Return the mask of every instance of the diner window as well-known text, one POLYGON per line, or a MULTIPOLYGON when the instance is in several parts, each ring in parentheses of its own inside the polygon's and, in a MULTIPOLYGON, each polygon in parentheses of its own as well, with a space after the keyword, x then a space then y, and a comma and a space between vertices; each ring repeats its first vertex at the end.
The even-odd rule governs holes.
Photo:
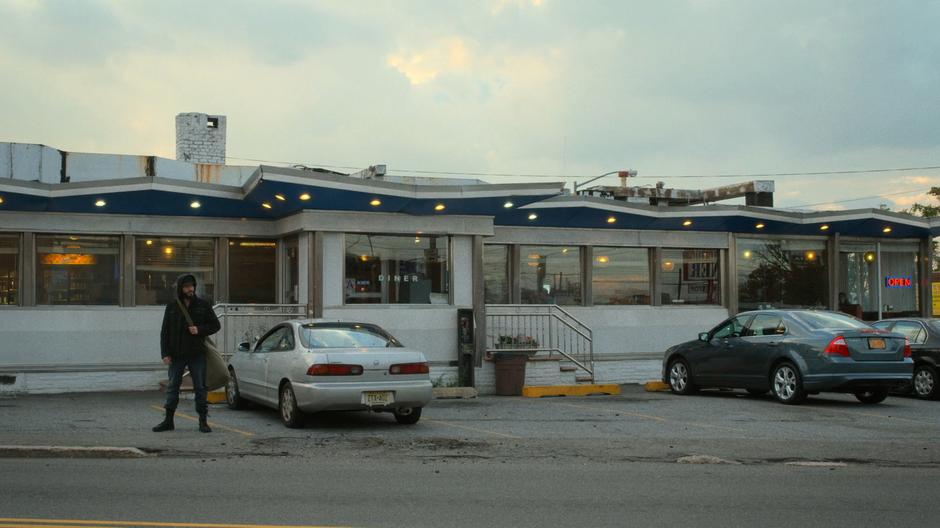
POLYGON ((720 288, 719 251, 714 249, 662 249, 659 274, 659 287, 662 305, 679 304, 720 304, 720 288))
POLYGON ((765 239, 742 239, 737 240, 737 268, 736 272, 739 294, 739 310, 770 308, 816 308, 829 306, 829 278, 825 240, 765 239))
POLYGON ((580 248, 571 246, 520 246, 520 280, 521 300, 522 304, 541 304, 578 305, 582 303, 581 256, 580 248))
POLYGON ((236 303, 273 304, 277 301, 276 277, 277 269, 276 264, 277 242, 273 240, 259 239, 236 239, 229 241, 229 259, 228 270, 229 302, 236 303))
POLYGON ((839 287, 837 301, 837 310, 861 319, 877 320, 878 305, 877 248, 875 243, 857 243, 841 242, 839 248, 839 287))
POLYGON ((595 305, 650 305, 650 279, 648 250, 643 248, 598 247, 593 247, 592 280, 593 301, 595 305))
POLYGON ((346 304, 377 303, 402 304, 449 304, 449 279, 448 256, 449 236, 422 235, 410 236, 359 234, 347 233, 346 238, 344 290, 346 304))
POLYGON ((882 318, 919 315, 920 301, 918 263, 918 245, 914 243, 881 243, 881 266, 882 276, 879 282, 882 288, 882 318))
POLYGON ((185 274, 191 274, 196 278, 197 284, 196 295, 212 303, 215 298, 215 243, 214 239, 198 238, 183 238, 135 237, 135 301, 137 305, 163 305, 173 302, 176 296, 176 285, 178 277, 185 274))
POLYGON ((65 235, 36 235, 37 289, 37 305, 119 305, 120 279, 120 238, 111 236, 65 235))
POLYGON ((509 276, 510 272, 509 260, 510 246, 506 245, 485 245, 483 253, 484 285, 484 298, 486 304, 506 304, 510 302, 509 276))
POLYGON ((18 271, 19 249, 19 235, 0 235, 0 305, 14 305, 19 303, 18 286, 19 276, 18 271))
POLYGON ((284 281, 283 302, 290 304, 295 304, 299 302, 299 237, 295 235, 284 239, 284 251, 285 255, 282 274, 283 272, 284 281))

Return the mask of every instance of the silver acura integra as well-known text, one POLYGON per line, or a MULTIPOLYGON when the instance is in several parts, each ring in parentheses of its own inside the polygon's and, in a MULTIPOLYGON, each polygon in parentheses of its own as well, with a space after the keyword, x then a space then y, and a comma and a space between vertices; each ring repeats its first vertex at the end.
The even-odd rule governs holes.
POLYGON ((241 408, 247 400, 278 409, 282 422, 288 427, 294 428, 303 426, 305 412, 368 410, 393 413, 397 422, 403 424, 414 424, 420 419, 422 408, 431 400, 432 390, 427 359, 423 353, 406 348, 391 335, 376 325, 361 323, 318 320, 290 320, 274 326, 250 350, 247 343, 242 343, 229 362, 231 379, 226 388, 227 404, 234 409, 241 408))

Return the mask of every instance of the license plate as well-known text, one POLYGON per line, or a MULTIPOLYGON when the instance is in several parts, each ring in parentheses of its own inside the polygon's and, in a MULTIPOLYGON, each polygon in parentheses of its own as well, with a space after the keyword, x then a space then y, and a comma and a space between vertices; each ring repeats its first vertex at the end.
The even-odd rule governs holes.
POLYGON ((382 406, 394 403, 393 393, 390 391, 376 391, 372 392, 362 392, 362 403, 369 406, 382 406))
POLYGON ((886 344, 885 339, 881 338, 868 338, 868 344, 870 349, 886 349, 886 344))

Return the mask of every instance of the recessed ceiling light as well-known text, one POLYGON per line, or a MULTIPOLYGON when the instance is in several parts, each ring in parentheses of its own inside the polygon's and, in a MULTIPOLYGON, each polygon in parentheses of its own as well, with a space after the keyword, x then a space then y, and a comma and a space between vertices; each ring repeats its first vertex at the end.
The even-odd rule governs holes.
POLYGON ((381 205, 382 201, 376 198, 377 199, 374 199, 369 202, 371 206, 372 205, 373 207, 381 205))
POLYGON ((890 233, 892 230, 893 229, 889 226, 885 226, 883 230, 884 233, 890 233))
POLYGON ((443 211, 446 207, 443 203, 439 203, 434 206, 435 211, 443 211))
POLYGON ((530 220, 534 220, 538 218, 538 215, 535 213, 531 213, 528 215, 528 219, 530 220))
POLYGON ((274 194, 275 198, 280 201, 284 201, 287 199, 281 194, 274 194))
POLYGON ((147 246, 151 246, 153 244, 153 240, 146 240, 146 242, 145 242, 147 246))
POLYGON ((607 256, 599 256, 597 259, 599 263, 608 263, 609 261, 609 257, 607 256))
POLYGON ((820 226, 820 230, 825 231, 829 229, 831 227, 829 226, 830 225, 824 224, 820 226))
POLYGON ((272 205, 271 204, 267 202, 264 202, 260 205, 264 208, 268 209, 272 209, 272 205))
POLYGON ((196 209, 200 208, 201 207, 201 203, 199 201, 195 200, 190 203, 190 207, 196 209))
POLYGON ((611 216, 606 219, 607 223, 611 224, 616 222, 617 221, 616 217, 612 216, 611 216))
POLYGON ((304 193, 299 196, 299 200, 306 201, 311 199, 311 195, 308 193, 304 193))
POLYGON ((691 226, 693 223, 694 222, 690 219, 685 219, 687 220, 683 221, 682 225, 686 227, 691 226))
POLYGON ((764 223, 759 223, 755 225, 756 230, 757 229, 762 229, 766 226, 765 225, 764 223))
MULTIPOLYGON (((511 201, 506 201, 503 205, 504 208, 512 208, 514 205, 515 204, 511 201)), ((0 203, 2 203, 1 201, 0 203)))
POLYGON ((95 203, 94 205, 98 207, 103 207, 106 205, 106 201, 102 199, 98 199, 95 203))

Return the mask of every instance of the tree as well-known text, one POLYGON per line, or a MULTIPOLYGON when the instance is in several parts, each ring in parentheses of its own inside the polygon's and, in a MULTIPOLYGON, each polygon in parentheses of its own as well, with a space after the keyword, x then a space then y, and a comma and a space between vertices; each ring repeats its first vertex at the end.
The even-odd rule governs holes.
MULTIPOLYGON (((901 212, 924 217, 935 217, 940 216, 940 205, 936 205, 915 203, 908 209, 901 212)), ((937 199, 940 199, 940 187, 932 187, 927 194, 937 199)))

